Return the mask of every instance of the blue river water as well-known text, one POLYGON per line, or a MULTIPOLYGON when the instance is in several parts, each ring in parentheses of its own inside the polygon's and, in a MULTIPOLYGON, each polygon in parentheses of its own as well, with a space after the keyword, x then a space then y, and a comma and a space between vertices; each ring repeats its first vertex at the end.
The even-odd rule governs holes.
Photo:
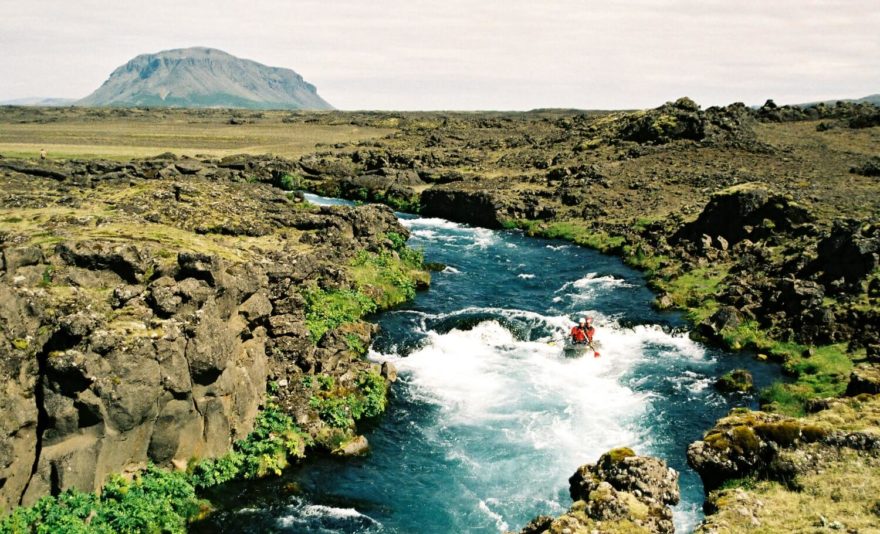
MULTIPOLYGON (((686 465, 685 448, 733 406, 755 405, 752 395, 721 395, 711 386, 717 377, 735 367, 751 369, 759 388, 778 378, 778 371, 747 356, 723 353, 690 340, 680 314, 651 309, 652 295, 641 274, 625 266, 619 259, 557 241, 530 238, 517 231, 498 231, 471 227, 443 220, 400 215, 402 223, 413 232, 408 245, 423 249, 427 260, 448 265, 433 277, 432 286, 407 306, 378 316, 382 331, 371 348, 370 359, 395 363, 401 379, 392 386, 389 410, 366 430, 372 453, 360 459, 313 458, 277 479, 227 487, 225 509, 205 526, 211 531, 238 532, 403 533, 501 532, 519 529, 537 514, 559 515, 571 505, 567 479, 579 465, 594 461, 609 448, 623 446, 664 459, 680 473, 682 500, 674 512, 678 532, 690 532, 702 517, 703 490, 698 476, 686 465), (601 357, 565 358, 559 341, 577 318, 587 315, 595 317, 601 357)), ((308 196, 313 202, 340 202, 308 196)))

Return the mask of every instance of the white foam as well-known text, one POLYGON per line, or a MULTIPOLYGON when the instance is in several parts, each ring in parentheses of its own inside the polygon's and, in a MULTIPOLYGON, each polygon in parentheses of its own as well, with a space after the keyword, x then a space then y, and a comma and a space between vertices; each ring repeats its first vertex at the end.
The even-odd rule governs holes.
POLYGON ((570 245, 548 245, 550 244, 546 245, 546 248, 556 251, 564 250, 565 249, 570 248, 570 245))
POLYGON ((509 528, 508 523, 504 521, 502 516, 497 513, 492 511, 489 507, 486 501, 480 499, 479 504, 480 510, 487 514, 490 518, 494 520, 499 532, 506 532, 509 528))
POLYGON ((623 279, 617 278, 610 275, 602 276, 598 276, 598 273, 589 273, 578 280, 564 284, 561 288, 555 292, 558 293, 569 290, 573 288, 581 289, 592 288, 597 286, 603 288, 628 287, 632 287, 632 284, 623 279))
POLYGON ((447 266, 440 272, 451 274, 459 274, 462 272, 454 267, 448 266, 447 266))
MULTIPOLYGON (((508 432, 511 444, 551 452, 561 476, 582 463, 594 460, 610 447, 637 444, 637 435, 627 425, 643 412, 648 397, 632 391, 620 382, 621 375, 641 358, 641 338, 617 332, 610 328, 602 330, 603 358, 567 359, 562 354, 562 344, 545 341, 521 341, 496 321, 486 321, 469 330, 452 330, 443 334, 429 331, 426 345, 404 358, 372 352, 373 359, 394 361, 400 372, 408 376, 414 395, 442 407, 444 424, 468 426, 492 426, 508 432)), ((545 317, 525 311, 506 311, 510 315, 539 317, 562 337, 570 323, 567 317, 545 317)))
POLYGON ((518 274, 517 277, 525 280, 526 279, 534 279, 535 277, 535 275, 530 273, 520 273, 522 274, 518 274))
POLYGON ((473 228, 473 243, 467 247, 470 248, 477 248, 484 249, 495 244, 498 240, 498 236, 495 231, 483 228, 473 228))
POLYGON ((447 229, 455 229, 468 228, 460 224, 440 218, 416 218, 412 219, 399 219, 399 222, 404 226, 411 229, 417 227, 429 227, 447 229))
POLYGON ((323 505, 307 504, 294 497, 294 502, 286 507, 287 513, 277 518, 276 522, 279 527, 284 528, 302 527, 316 520, 328 519, 338 521, 349 521, 361 524, 379 525, 376 521, 352 508, 342 508, 323 505))

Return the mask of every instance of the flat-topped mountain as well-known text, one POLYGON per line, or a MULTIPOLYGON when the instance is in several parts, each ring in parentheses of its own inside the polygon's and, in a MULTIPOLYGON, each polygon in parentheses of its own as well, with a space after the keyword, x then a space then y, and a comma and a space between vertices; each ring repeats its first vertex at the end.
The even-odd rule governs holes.
POLYGON ((113 71, 103 85, 90 95, 78 101, 76 105, 128 107, 140 106, 159 107, 224 107, 262 109, 333 109, 330 105, 318 95, 315 86, 305 81, 302 76, 290 69, 266 66, 251 60, 242 59, 216 49, 197 47, 139 55, 113 71))

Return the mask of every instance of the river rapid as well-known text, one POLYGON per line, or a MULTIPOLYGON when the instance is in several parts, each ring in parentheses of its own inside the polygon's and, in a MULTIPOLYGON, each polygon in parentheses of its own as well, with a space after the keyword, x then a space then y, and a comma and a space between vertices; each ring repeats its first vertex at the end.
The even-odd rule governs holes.
MULTIPOLYGON (((629 446, 639 454, 659 456, 680 472, 682 501, 674 510, 677 532, 690 532, 702 516, 703 489, 698 476, 686 465, 685 448, 733 406, 754 406, 753 395, 721 395, 711 386, 717 377, 735 367, 751 369, 759 388, 778 378, 778 370, 744 355, 727 354, 690 340, 680 314, 652 310, 652 295, 641 275, 615 258, 562 242, 525 237, 521 232, 481 229, 437 219, 400 215, 402 223, 413 232, 408 245, 423 249, 427 260, 448 265, 409 306, 377 316, 382 329, 368 356, 377 362, 393 361, 401 377, 392 387, 388 411, 366 430, 372 453, 357 459, 313 458, 276 480, 229 485, 221 499, 224 510, 203 527, 224 532, 419 533, 499 532, 517 530, 537 514, 559 515, 569 508, 568 478, 580 464, 594 462, 611 447, 629 446), (594 316, 602 357, 565 358, 559 341, 580 316, 594 316)), ((312 202, 340 203, 310 195, 312 202)))

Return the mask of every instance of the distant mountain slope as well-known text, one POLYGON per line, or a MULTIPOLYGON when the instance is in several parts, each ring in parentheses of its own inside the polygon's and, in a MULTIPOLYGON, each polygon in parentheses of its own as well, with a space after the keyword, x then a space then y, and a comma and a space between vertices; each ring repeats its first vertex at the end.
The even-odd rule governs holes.
POLYGON ((57 107, 73 105, 77 99, 59 98, 30 97, 4 101, 0 102, 0 105, 23 106, 48 107, 57 107))
POLYGON ((816 105, 822 103, 828 105, 832 105, 839 101, 844 102, 865 103, 869 103, 880 106, 880 93, 878 93, 855 99, 839 99, 796 104, 798 106, 804 107, 816 105))
POLYGON ((226 107, 260 109, 333 109, 330 105, 318 95, 315 86, 303 80, 302 76, 290 69, 271 67, 249 60, 238 58, 220 50, 198 47, 165 51, 154 54, 139 55, 114 71, 103 85, 90 95, 78 101, 76 105, 129 107, 138 106, 163 107, 226 107))

